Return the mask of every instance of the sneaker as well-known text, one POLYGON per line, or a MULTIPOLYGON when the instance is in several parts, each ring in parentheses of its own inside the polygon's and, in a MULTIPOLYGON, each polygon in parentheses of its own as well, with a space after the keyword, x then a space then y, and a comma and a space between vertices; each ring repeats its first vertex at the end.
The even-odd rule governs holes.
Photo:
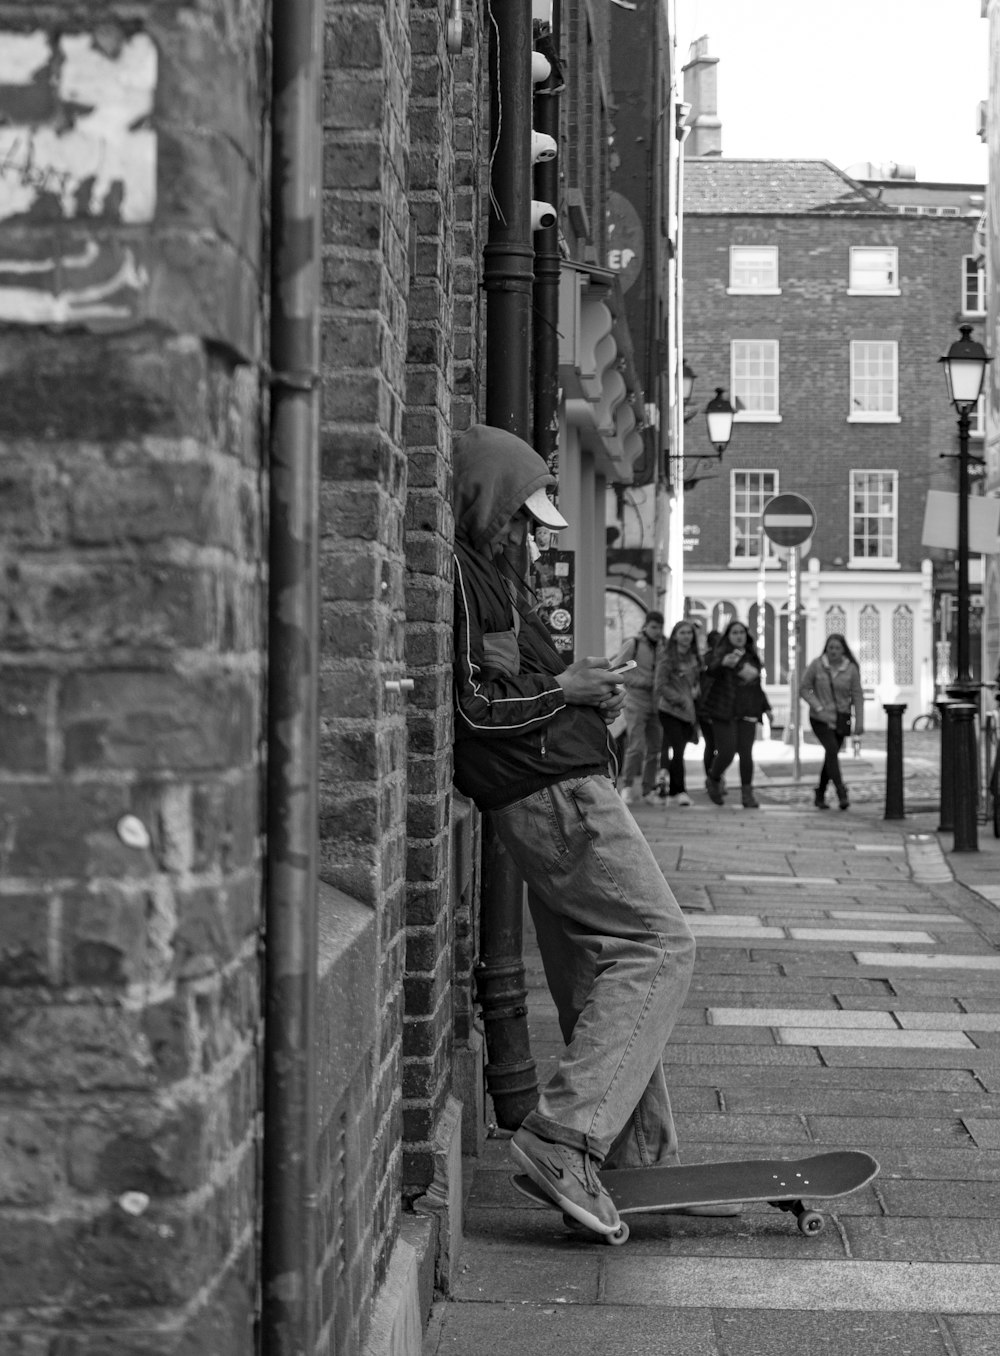
POLYGON ((656 805, 660 804, 662 798, 659 792, 654 789, 643 794, 642 799, 646 804, 656 805))
POLYGON ((829 808, 825 799, 825 793, 817 789, 814 793, 814 802, 817 809, 824 810, 829 808))
POLYGON ((846 787, 838 791, 838 803, 840 810, 845 811, 849 809, 850 803, 848 793, 846 787))
POLYGON ((515 1133, 511 1142, 511 1154, 518 1166, 559 1205, 564 1212, 589 1228, 602 1234, 615 1234, 620 1226, 618 1211, 599 1179, 594 1161, 585 1151, 545 1141, 522 1126, 515 1133))
POLYGON ((626 804, 633 804, 637 798, 637 793, 633 785, 629 784, 622 789, 621 794, 622 801, 626 804))
POLYGON ((691 799, 686 792, 682 792, 670 797, 671 804, 681 807, 688 807, 692 805, 691 799))

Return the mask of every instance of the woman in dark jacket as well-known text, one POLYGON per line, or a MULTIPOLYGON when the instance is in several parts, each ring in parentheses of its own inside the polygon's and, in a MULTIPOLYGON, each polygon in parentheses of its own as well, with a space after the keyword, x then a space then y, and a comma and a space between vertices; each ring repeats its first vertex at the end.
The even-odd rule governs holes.
POLYGON ((717 805, 723 804, 722 776, 735 757, 739 756, 742 803, 745 808, 759 808, 753 792, 753 746, 756 735, 756 726, 771 708, 761 684, 761 665, 754 642, 744 624, 735 620, 729 624, 709 657, 706 667, 707 694, 703 694, 702 705, 714 731, 716 752, 706 780, 709 798, 717 805))

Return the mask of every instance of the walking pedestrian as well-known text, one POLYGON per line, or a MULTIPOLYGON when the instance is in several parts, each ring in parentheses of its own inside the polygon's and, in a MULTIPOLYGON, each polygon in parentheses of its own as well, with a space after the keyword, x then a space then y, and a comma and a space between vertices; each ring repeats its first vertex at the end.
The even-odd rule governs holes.
POLYGON ((701 661, 697 651, 695 631, 691 621, 677 622, 662 649, 656 665, 654 680, 654 701, 662 731, 659 771, 657 775, 657 788, 661 798, 669 795, 670 803, 686 808, 692 803, 685 786, 684 749, 695 738, 697 729, 696 700, 698 696, 701 661))
POLYGON ((661 612, 653 610, 647 612, 641 631, 627 640, 611 663, 613 668, 634 660, 635 667, 621 677, 626 689, 624 712, 626 723, 625 753, 622 774, 622 799, 628 804, 641 798, 647 801, 656 800, 656 780, 660 754, 661 728, 653 698, 654 677, 658 655, 662 649, 664 618, 661 612))
POLYGON ((696 713, 701 735, 704 742, 703 751, 703 761, 706 791, 709 784, 709 774, 716 752, 714 730, 711 718, 705 706, 705 699, 711 686, 707 681, 707 664, 721 635, 720 631, 713 629, 707 633, 704 652, 700 655, 701 669, 701 677, 699 699, 696 706, 696 713))
POLYGON ((557 529, 567 525, 544 491, 553 481, 545 462, 521 438, 478 424, 457 439, 454 456, 455 564, 454 653, 455 722, 454 779, 459 790, 477 803, 528 885, 528 902, 566 1046, 554 1074, 512 1140, 512 1158, 565 1212, 597 1232, 615 1232, 619 1214, 599 1178, 600 1166, 661 1166, 678 1162, 677 1139, 662 1063, 663 1051, 685 999, 694 963, 694 937, 642 833, 613 785, 608 727, 625 695, 605 656, 565 664, 534 611, 527 576, 526 538, 536 522, 557 529))
POLYGON ((850 803, 839 760, 839 752, 852 732, 852 707, 854 716, 853 732, 856 739, 864 732, 864 698, 859 665, 845 638, 838 633, 828 635, 822 654, 807 666, 799 688, 799 696, 809 704, 811 728, 824 749, 824 760, 813 799, 817 809, 827 809, 826 792, 831 781, 835 788, 840 809, 847 811, 850 803))
POLYGON ((743 623, 733 619, 728 625, 712 651, 706 666, 706 681, 709 689, 703 703, 713 728, 716 750, 707 778, 708 795, 715 804, 723 805, 722 776, 737 754, 739 761, 742 806, 749 809, 759 808, 752 786, 754 773, 753 750, 757 725, 771 708, 761 683, 761 663, 752 637, 743 623))

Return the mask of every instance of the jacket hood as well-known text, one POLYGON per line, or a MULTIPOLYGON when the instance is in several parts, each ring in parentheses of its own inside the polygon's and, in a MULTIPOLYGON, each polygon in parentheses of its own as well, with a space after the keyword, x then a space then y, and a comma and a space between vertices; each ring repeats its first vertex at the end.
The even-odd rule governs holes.
POLYGON ((545 462, 524 440, 505 430, 476 423, 455 441, 453 463, 453 502, 457 537, 465 541, 474 551, 482 552, 490 540, 535 490, 557 483, 545 462))

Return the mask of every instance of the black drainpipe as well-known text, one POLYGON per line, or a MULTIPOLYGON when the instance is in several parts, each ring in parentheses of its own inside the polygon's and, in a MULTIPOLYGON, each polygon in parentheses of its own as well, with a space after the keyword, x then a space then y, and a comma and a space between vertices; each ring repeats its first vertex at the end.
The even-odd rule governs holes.
POLYGON ((315 1344, 316 1126, 315 1031, 317 940, 317 883, 318 457, 319 311, 321 248, 322 123, 321 114, 322 7, 318 0, 286 0, 272 9, 272 85, 269 494, 268 685, 264 1001, 261 1292, 261 1351, 264 1356, 312 1356, 315 1344))
MULTIPOLYGON (((501 0, 488 6, 491 164, 489 168, 490 217, 484 256, 484 286, 486 293, 486 422, 530 441, 530 375, 533 260, 531 217, 532 12, 530 0, 501 0)), ((528 1037, 525 975, 523 960, 523 882, 485 816, 483 826, 480 962, 476 970, 477 995, 482 1007, 487 1047, 487 1085, 500 1127, 514 1130, 537 1102, 537 1080, 528 1037)))

